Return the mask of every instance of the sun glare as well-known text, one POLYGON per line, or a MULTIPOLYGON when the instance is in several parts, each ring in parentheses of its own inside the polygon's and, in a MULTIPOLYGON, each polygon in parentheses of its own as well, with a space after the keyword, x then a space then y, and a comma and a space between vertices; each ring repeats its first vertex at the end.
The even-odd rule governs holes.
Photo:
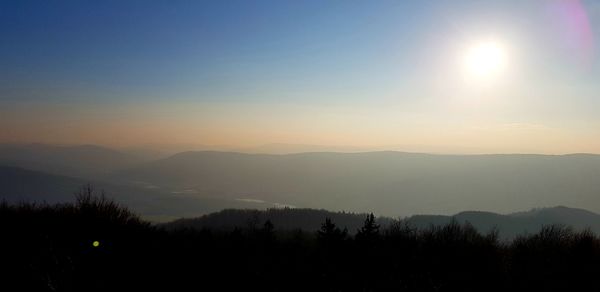
POLYGON ((468 49, 465 59, 465 64, 468 77, 480 80, 486 80, 491 81, 497 78, 498 75, 505 69, 506 63, 506 53, 503 47, 499 44, 495 42, 490 41, 476 44, 468 49))

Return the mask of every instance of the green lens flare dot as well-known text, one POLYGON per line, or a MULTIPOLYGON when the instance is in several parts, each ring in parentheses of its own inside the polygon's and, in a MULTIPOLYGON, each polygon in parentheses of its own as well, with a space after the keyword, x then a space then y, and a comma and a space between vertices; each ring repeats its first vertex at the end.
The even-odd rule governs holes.
POLYGON ((100 246, 100 242, 98 241, 93 241, 92 244, 93 247, 99 247, 100 246))

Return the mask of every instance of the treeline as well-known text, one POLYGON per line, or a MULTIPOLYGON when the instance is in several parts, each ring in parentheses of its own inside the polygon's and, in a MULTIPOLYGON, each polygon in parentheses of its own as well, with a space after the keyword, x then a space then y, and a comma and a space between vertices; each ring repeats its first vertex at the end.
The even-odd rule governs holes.
POLYGON ((482 234, 468 224, 450 223, 444 226, 416 229, 401 221, 395 221, 382 228, 373 215, 366 215, 360 227, 353 232, 341 227, 332 219, 323 217, 319 231, 280 230, 269 220, 231 230, 189 229, 168 230, 150 225, 124 207, 95 194, 91 188, 85 188, 78 194, 76 203, 62 205, 0 204, 0 248, 2 255, 0 278, 3 291, 297 291, 582 291, 598 291, 600 287, 600 239, 591 232, 576 232, 567 227, 548 226, 538 233, 520 237, 509 243, 499 242, 496 232, 482 234))

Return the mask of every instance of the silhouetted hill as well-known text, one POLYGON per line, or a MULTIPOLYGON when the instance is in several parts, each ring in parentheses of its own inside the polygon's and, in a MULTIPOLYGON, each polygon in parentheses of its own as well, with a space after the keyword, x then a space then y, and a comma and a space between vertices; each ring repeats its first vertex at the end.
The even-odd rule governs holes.
MULTIPOLYGON (((513 239, 518 235, 538 233, 543 226, 558 225, 583 230, 588 228, 596 233, 600 233, 600 215, 585 210, 562 207, 536 209, 526 212, 515 213, 504 215, 489 212, 467 211, 452 216, 434 215, 415 215, 402 220, 414 228, 427 229, 433 226, 444 226, 454 221, 460 224, 469 223, 482 233, 487 233, 496 228, 503 239, 513 239)), ((354 233, 362 224, 367 214, 361 213, 333 212, 324 210, 280 208, 282 209, 254 210, 241 210, 231 209, 209 214, 196 218, 181 219, 162 225, 168 229, 178 229, 189 228, 196 229, 231 230, 235 228, 247 228, 252 225, 256 227, 267 220, 271 221, 277 230, 293 230, 300 229, 308 231, 315 231, 319 229, 325 218, 329 218, 341 227, 347 227, 349 232, 354 233)), ((378 217, 377 221, 385 228, 394 220, 388 217, 378 217)))
POLYGON ((447 224, 454 220, 461 224, 466 222, 470 223, 481 232, 487 232, 495 228, 497 228, 502 238, 509 239, 513 238, 517 235, 530 233, 538 233, 542 226, 557 225, 562 225, 572 227, 578 230, 583 230, 588 228, 595 233, 600 233, 600 215, 586 210, 561 206, 550 208, 543 208, 535 209, 525 212, 512 213, 507 215, 503 215, 487 212, 476 212, 472 211, 459 213, 453 216, 427 215, 419 215, 413 216, 407 219, 410 224, 419 228, 425 228, 430 225, 442 225, 447 224))
MULTIPOLYGON (((180 229, 191 228, 199 230, 203 229, 224 230, 231 230, 235 228, 259 228, 263 222, 270 220, 274 225, 277 230, 294 230, 301 229, 307 231, 315 231, 320 229, 322 224, 326 218, 329 218, 342 228, 346 227, 351 234, 357 231, 363 224, 367 214, 350 213, 342 212, 333 212, 325 210, 305 209, 275 208, 264 210, 249 210, 229 209, 195 218, 187 219, 180 219, 162 225, 168 229, 180 229)), ((393 220, 383 217, 378 219, 379 224, 386 226, 393 220)))
POLYGON ((376 213, 391 216, 418 214, 452 214, 466 209, 483 210, 505 213, 518 209, 552 205, 566 205, 600 211, 600 156, 583 154, 565 155, 436 155, 396 152, 340 153, 310 153, 275 155, 203 151, 180 153, 168 158, 156 161, 118 173, 112 178, 126 182, 139 181, 151 183, 161 188, 177 191, 187 190, 189 194, 218 196, 222 198, 259 200, 301 207, 376 213))
POLYGON ((110 149, 92 145, 70 146, 57 146, 41 144, 16 145, 8 144, 0 144, 0 164, 20 167, 54 174, 58 174, 76 177, 81 177, 98 179, 114 171, 134 166, 141 161, 134 156, 110 149))

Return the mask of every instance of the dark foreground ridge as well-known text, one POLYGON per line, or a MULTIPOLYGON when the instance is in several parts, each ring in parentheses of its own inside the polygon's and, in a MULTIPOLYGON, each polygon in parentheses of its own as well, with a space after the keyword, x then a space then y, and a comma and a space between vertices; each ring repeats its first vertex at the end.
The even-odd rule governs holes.
POLYGON ((597 291, 600 287, 600 239, 590 231, 574 231, 568 227, 546 226, 538 233, 518 237, 510 243, 499 242, 497 231, 481 234, 471 225, 452 221, 446 225, 415 229, 402 221, 390 221, 383 228, 373 215, 365 215, 359 228, 350 231, 336 225, 334 220, 322 217, 319 231, 281 230, 269 220, 256 222, 230 230, 202 229, 165 229, 146 223, 126 208, 95 194, 91 188, 83 188, 74 204, 48 205, 23 204, 17 205, 1 204, 0 209, 2 268, 0 274, 3 291, 157 291, 294 291, 584 291, 597 291))

